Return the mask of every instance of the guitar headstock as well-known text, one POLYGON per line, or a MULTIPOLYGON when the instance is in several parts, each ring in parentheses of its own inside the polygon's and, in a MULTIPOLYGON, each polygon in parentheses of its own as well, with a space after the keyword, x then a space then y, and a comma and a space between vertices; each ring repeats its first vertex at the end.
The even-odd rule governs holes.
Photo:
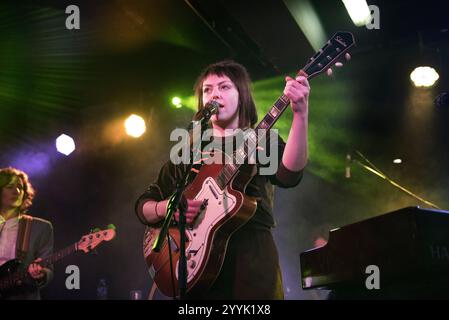
POLYGON ((324 72, 328 69, 344 55, 351 47, 355 45, 355 40, 353 35, 349 32, 336 32, 333 36, 313 57, 311 57, 308 63, 299 73, 300 74, 306 73, 308 80, 324 72))
POLYGON ((77 246, 77 250, 81 250, 87 253, 91 251, 97 247, 101 242, 105 241, 109 241, 113 239, 116 235, 115 227, 111 227, 107 226, 110 228, 103 230, 99 230, 97 229, 93 232, 89 234, 82 236, 80 240, 78 241, 77 246))

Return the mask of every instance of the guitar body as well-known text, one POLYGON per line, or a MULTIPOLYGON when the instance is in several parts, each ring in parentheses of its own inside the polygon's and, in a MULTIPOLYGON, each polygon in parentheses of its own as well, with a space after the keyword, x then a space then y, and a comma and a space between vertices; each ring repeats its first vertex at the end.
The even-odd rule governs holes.
MULTIPOLYGON (((229 239, 234 232, 248 221, 255 213, 257 206, 256 199, 244 194, 245 189, 255 173, 255 165, 244 165, 239 172, 222 191, 215 181, 224 165, 220 164, 203 165, 193 181, 184 192, 186 199, 207 200, 207 206, 198 215, 192 225, 186 227, 187 287, 187 294, 194 296, 210 288, 220 272, 224 259, 229 239)), ((144 256, 153 278, 159 289, 165 296, 175 297, 178 293, 178 273, 180 238, 178 227, 172 226, 169 231, 172 260, 172 268, 170 268, 170 256, 167 238, 165 239, 160 251, 156 252, 151 249, 159 233, 159 228, 147 227, 144 238, 144 256), (173 284, 172 277, 172 272, 175 277, 173 284)))
POLYGON ((2 265, 0 267, 0 278, 3 278, 8 276, 16 272, 19 268, 21 264, 20 260, 18 259, 14 259, 8 261, 2 265))
POLYGON ((0 278, 6 285, 1 288, 0 293, 0 299, 5 299, 13 295, 21 294, 31 290, 35 288, 29 278, 27 279, 21 279, 15 278, 22 264, 19 259, 14 259, 8 261, 1 266, 0 267, 0 278))

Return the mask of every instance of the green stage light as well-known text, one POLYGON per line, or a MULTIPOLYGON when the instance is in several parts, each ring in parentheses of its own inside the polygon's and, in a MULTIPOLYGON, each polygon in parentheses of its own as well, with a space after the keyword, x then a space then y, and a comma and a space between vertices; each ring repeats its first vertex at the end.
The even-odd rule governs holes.
POLYGON ((181 98, 180 98, 176 96, 174 97, 173 97, 171 101, 174 106, 178 108, 182 107, 182 103, 181 105, 182 101, 181 98))

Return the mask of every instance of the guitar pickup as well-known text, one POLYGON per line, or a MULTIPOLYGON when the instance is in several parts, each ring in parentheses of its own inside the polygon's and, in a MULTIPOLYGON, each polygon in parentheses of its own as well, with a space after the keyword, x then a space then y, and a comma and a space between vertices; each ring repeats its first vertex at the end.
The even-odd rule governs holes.
POLYGON ((210 184, 209 187, 209 188, 212 193, 217 200, 218 200, 218 195, 214 189, 210 184))
POLYGON ((200 207, 200 211, 201 210, 207 209, 206 208, 208 204, 208 199, 204 199, 200 207))

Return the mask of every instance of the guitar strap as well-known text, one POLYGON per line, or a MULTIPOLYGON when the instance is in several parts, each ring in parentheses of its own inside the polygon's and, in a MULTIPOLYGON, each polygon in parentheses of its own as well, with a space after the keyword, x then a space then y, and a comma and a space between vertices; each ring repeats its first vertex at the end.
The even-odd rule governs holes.
POLYGON ((32 223, 33 217, 26 215, 21 215, 19 219, 19 224, 16 245, 16 256, 19 260, 24 261, 29 250, 29 246, 31 230, 32 223))

